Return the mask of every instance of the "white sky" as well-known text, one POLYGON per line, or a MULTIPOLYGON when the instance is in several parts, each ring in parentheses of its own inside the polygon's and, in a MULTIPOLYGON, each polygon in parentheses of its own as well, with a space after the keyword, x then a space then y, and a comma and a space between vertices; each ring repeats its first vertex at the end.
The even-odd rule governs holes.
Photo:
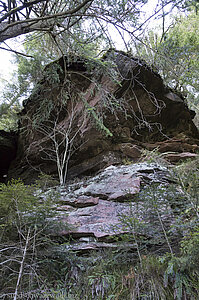
POLYGON ((11 55, 8 51, 2 50, 0 48, 0 78, 1 82, 3 80, 9 79, 11 74, 13 71, 13 65, 10 60, 11 60, 11 55))
MULTIPOLYGON (((2 80, 10 80, 11 76, 11 75, 16 68, 16 67, 14 64, 13 53, 5 50, 0 49, 0 85, 2 80)), ((22 50, 23 46, 22 45, 22 39, 20 36, 19 38, 11 40, 6 41, 6 44, 12 48, 14 50, 18 51, 22 50)), ((3 42, 2 44, 1 42, 0 47, 7 48, 8 48, 3 42)))
POLYGON ((9 72, 9 70, 11 71, 13 66, 12 65, 10 61, 11 57, 9 52, 2 50, 0 50, 0 74, 2 78, 6 77, 8 72, 9 72))
MULTIPOLYGON (((4 83, 5 85, 5 80, 6 80, 10 81, 11 75, 15 69, 15 66, 13 62, 13 55, 12 53, 5 50, 0 50, 0 90, 2 89, 3 85, 4 83)), ((22 40, 23 42, 23 37, 18 37, 18 38, 10 40, 7 41, 7 44, 13 49, 17 51, 23 51, 22 40)), ((151 15, 156 6, 159 1, 157 0, 149 0, 147 4, 148 5, 143 6, 145 7, 145 18, 146 18, 151 15)), ((150 27, 153 27, 155 23, 156 24, 160 23, 160 21, 156 20, 157 21, 150 20, 150 27)), ((118 36, 118 49, 122 47, 121 44, 123 44, 123 42, 119 41, 119 33, 118 35, 113 34, 113 35, 118 36)), ((0 46, 5 47, 4 43, 1 43, 0 46)))

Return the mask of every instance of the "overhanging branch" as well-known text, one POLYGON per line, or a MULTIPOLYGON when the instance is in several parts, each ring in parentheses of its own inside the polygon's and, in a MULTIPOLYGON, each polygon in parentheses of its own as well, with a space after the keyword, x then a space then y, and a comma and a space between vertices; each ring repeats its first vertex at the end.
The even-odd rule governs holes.
MULTIPOLYGON (((35 17, 37 18, 27 18, 13 22, 10 23, 6 22, 2 22, 0 25, 0 42, 2 42, 8 39, 27 33, 29 33, 36 30, 41 30, 47 28, 49 28, 49 23, 52 25, 56 24, 55 20, 72 16, 79 11, 89 3, 91 4, 94 0, 86 0, 74 8, 58 13, 50 15, 35 17), (47 22, 49 21, 53 21, 54 22, 47 22)), ((9 14, 14 13, 22 9, 19 7, 9 12, 9 14)), ((33 5, 33 2, 38 3, 43 2, 41 1, 35 0, 35 1, 31 1, 31 5, 33 5)), ((7 15, 6 19, 9 16, 7 15)))

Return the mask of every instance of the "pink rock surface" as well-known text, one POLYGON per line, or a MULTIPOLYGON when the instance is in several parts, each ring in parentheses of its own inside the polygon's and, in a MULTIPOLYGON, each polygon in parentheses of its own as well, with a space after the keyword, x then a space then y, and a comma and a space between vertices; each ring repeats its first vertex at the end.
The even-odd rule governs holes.
POLYGON ((165 158, 171 162, 177 162, 181 160, 192 159, 198 157, 199 155, 194 153, 186 152, 182 152, 184 153, 177 153, 169 154, 165 155, 165 158))
POLYGON ((99 201, 99 197, 95 197, 83 195, 76 198, 68 198, 66 197, 60 200, 64 203, 64 204, 73 206, 74 207, 81 208, 90 206, 97 205, 99 201))
POLYGON ((140 178, 138 177, 132 177, 132 174, 116 174, 109 177, 103 179, 101 182, 92 184, 87 188, 86 193, 100 197, 103 199, 112 200, 124 200, 140 192, 140 178))
MULTIPOLYGON (((70 213, 64 220, 74 228, 71 231, 71 235, 82 236, 89 235, 93 235, 98 238, 101 237, 114 234, 123 233, 125 229, 117 227, 119 223, 121 214, 127 214, 131 211, 128 203, 118 203, 110 201, 103 200, 99 200, 98 205, 86 208, 82 208, 70 213)), ((67 232, 64 233, 67 234, 67 232)))

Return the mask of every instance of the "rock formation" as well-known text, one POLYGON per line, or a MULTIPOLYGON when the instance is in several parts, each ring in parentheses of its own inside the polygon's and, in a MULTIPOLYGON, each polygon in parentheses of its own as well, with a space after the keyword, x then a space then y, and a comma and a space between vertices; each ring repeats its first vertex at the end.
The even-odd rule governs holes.
MULTIPOLYGON (((161 77, 142 61, 134 58, 120 51, 111 50, 99 61, 91 61, 76 57, 63 57, 47 66, 44 73, 44 78, 38 84, 30 98, 24 102, 24 108, 21 115, 17 157, 12 164, 9 173, 9 177, 21 178, 28 183, 32 182, 40 172, 51 174, 58 174, 58 168, 63 178, 66 174, 69 179, 82 175, 90 175, 110 165, 120 164, 124 159, 135 161, 140 157, 142 149, 152 149, 156 148, 161 152, 189 153, 193 153, 199 150, 199 133, 193 122, 194 112, 189 110, 185 101, 182 96, 175 93, 163 84, 161 77)), ((179 159, 184 157, 179 155, 179 159)))
MULTIPOLYGON (((152 191, 154 186, 156 193, 156 203, 161 209, 161 216, 167 226, 171 226, 175 210, 171 208, 171 203, 175 203, 175 198, 178 199, 178 193, 174 183, 172 184, 171 175, 167 168, 155 163, 149 164, 145 162, 129 165, 109 166, 95 177, 85 178, 74 183, 69 184, 66 188, 59 189, 60 197, 57 207, 63 227, 67 229, 61 231, 58 235, 63 238, 72 238, 73 242, 68 245, 67 249, 84 252, 106 248, 114 248, 118 247, 117 239, 126 234, 132 234, 133 219, 138 220, 142 225, 139 231, 139 236, 148 240, 152 239, 150 232, 150 227, 153 223, 153 214, 157 214, 153 205, 152 191)), ((156 224, 154 229, 158 232, 155 243, 159 244, 162 235, 161 224, 156 224)), ((125 247, 135 248, 135 243, 122 245, 125 247)))
MULTIPOLYGON (((165 289, 165 274, 170 276, 169 287, 173 282, 174 290, 174 299, 176 294, 176 281, 185 269, 180 267, 182 260, 179 256, 179 274, 168 271, 178 259, 177 255, 181 246, 181 241, 186 239, 198 224, 198 167, 199 133, 193 122, 194 112, 189 110, 184 99, 163 84, 162 78, 143 62, 120 51, 111 50, 99 61, 91 61, 76 57, 63 57, 46 67, 43 79, 38 84, 30 98, 24 102, 24 108, 20 115, 18 140, 16 145, 16 136, 10 133, 0 132, 1 182, 9 167, 8 178, 20 178, 27 184, 34 182, 42 172, 51 175, 48 184, 52 183, 55 177, 59 179, 59 184, 55 183, 48 189, 47 184, 31 186, 31 190, 38 198, 32 205, 34 215, 42 220, 43 231, 37 223, 29 228, 27 224, 32 223, 32 213, 26 212, 22 214, 30 220, 24 224, 28 231, 33 227, 33 235, 23 240, 27 246, 30 240, 34 240, 30 247, 35 252, 35 261, 30 251, 31 264, 26 257, 20 242, 19 252, 23 255, 22 262, 27 261, 23 268, 31 271, 27 282, 33 282, 31 277, 34 272, 38 281, 38 269, 41 268, 46 282, 52 277, 53 286, 52 293, 57 296, 56 289, 63 282, 64 288, 61 292, 67 289, 69 297, 77 294, 78 286, 81 286, 80 299, 108 299, 106 293, 113 282, 105 278, 115 278, 111 268, 107 271, 113 257, 118 274, 126 266, 128 271, 118 279, 122 286, 117 295, 119 300, 122 289, 126 290, 131 289, 132 278, 134 280, 139 260, 141 268, 140 285, 151 274, 157 273, 163 281, 161 291, 165 289), (143 274, 145 260, 149 253, 156 257, 158 262, 163 258, 170 258, 168 263, 149 265, 145 278, 143 274), (92 298, 84 297, 90 277, 94 281, 90 286, 92 298), (37 251, 35 239, 37 227, 43 236, 44 244, 39 236, 37 251), (183 166, 171 165, 186 158, 193 159, 183 166), (36 210, 36 203, 44 204, 45 213, 36 210), (51 268, 53 274, 62 274, 55 280, 51 273, 51 268), (103 262, 103 254, 108 256, 103 262), (162 273, 163 264, 167 268, 162 273), (124 286, 125 278, 130 278, 124 286), (51 225, 46 227, 46 220, 51 225), (157 266, 161 267, 160 275, 157 266)), ((50 297, 52 291, 43 289, 43 279, 41 292, 39 282, 39 298, 42 293, 50 297)), ((14 255, 14 264, 17 252, 11 250, 14 255)), ((153 281, 147 281, 146 289, 153 281)), ((9 266, 8 271, 13 273, 13 269, 9 266)), ((191 261, 185 260, 184 266, 191 261)), ((112 291, 109 298, 115 296, 112 291)), ((114 279, 114 285, 119 284, 114 279)), ((131 299, 138 298, 131 295, 131 299)))

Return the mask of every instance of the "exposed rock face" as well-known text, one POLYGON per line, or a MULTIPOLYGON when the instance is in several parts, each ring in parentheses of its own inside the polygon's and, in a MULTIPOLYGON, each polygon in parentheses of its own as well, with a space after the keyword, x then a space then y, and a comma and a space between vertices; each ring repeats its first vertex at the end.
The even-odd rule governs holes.
POLYGON ((62 58, 47 67, 43 80, 39 83, 38 88, 26 102, 21 117, 21 129, 17 157, 10 169, 10 177, 20 177, 29 183, 42 171, 49 174, 57 174, 57 154, 61 161, 65 158, 67 163, 67 169, 68 178, 83 175, 89 175, 110 165, 120 164, 125 159, 136 160, 140 157, 142 148, 153 149, 158 147, 160 152, 170 151, 179 153, 186 152, 194 152, 199 150, 199 134, 192 120, 194 113, 189 110, 183 98, 164 86, 163 82, 160 76, 154 72, 143 62, 129 56, 123 52, 111 50, 102 60, 97 67, 95 62, 89 62, 79 58, 62 58), (104 64, 109 64, 108 68, 104 68, 104 64))
POLYGON ((4 182, 5 180, 5 176, 7 175, 8 169, 12 160, 15 158, 17 150, 17 134, 13 133, 9 133, 2 130, 0 130, 0 182, 4 182))
MULTIPOLYGON (((139 222, 140 229, 136 228, 140 236, 148 240, 155 239, 154 243, 161 244, 162 234, 161 222, 157 222, 159 216, 166 227, 171 225, 174 218, 175 210, 171 208, 171 204, 175 203, 174 197, 178 200, 178 193, 172 182, 171 175, 167 168, 154 163, 149 164, 145 163, 137 163, 137 164, 114 166, 110 166, 96 176, 80 180, 75 183, 69 184, 67 188, 60 190, 60 203, 57 208, 60 215, 60 219, 67 229, 60 232, 59 235, 67 238, 72 236, 72 242, 67 247, 71 249, 86 252, 90 250, 105 248, 113 248, 118 247, 116 240, 128 232, 132 236, 135 229, 133 224, 139 222), (150 231, 151 226, 153 226, 153 237, 150 231)), ((132 250, 135 246, 134 243, 122 246, 129 246, 132 250)), ((184 195, 180 194, 181 200, 184 195)))
POLYGON ((171 162, 177 162, 189 159, 193 159, 199 156, 198 154, 188 152, 184 152, 182 153, 172 153, 174 154, 170 153, 165 155, 165 158, 171 162))

